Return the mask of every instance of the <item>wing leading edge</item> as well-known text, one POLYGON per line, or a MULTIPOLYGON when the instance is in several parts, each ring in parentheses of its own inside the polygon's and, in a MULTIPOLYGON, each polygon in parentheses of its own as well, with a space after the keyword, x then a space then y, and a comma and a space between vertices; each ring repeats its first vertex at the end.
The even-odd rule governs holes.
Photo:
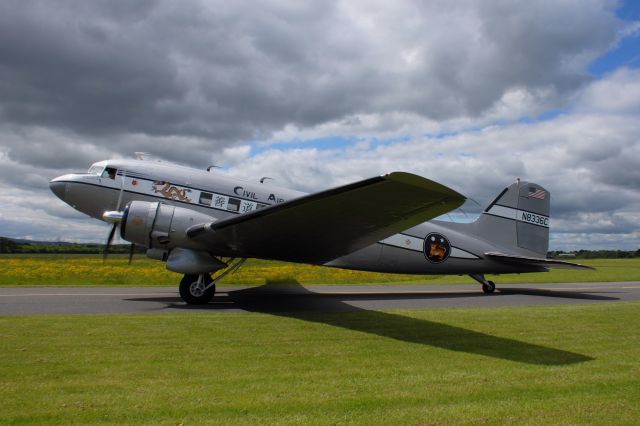
POLYGON ((396 172, 372 178, 298 198, 287 202, 228 219, 195 226, 188 230, 187 235, 193 240, 206 246, 207 250, 221 256, 252 257, 310 263, 324 263, 362 248, 409 228, 453 210, 464 203, 465 197, 444 185, 410 173, 396 172))

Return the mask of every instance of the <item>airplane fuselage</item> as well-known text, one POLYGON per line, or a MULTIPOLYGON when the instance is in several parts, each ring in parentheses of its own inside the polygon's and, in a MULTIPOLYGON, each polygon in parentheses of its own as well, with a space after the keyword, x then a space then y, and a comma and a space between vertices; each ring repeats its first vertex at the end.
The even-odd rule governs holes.
MULTIPOLYGON (((269 183, 252 182, 227 176, 214 171, 209 172, 160 162, 132 160, 111 160, 94 164, 88 173, 64 175, 51 181, 51 189, 61 199, 76 209, 92 217, 102 220, 104 211, 119 210, 132 201, 160 202, 170 205, 188 208, 211 217, 211 221, 221 220, 278 204, 306 195, 302 192, 276 186, 269 183)), ((544 267, 506 265, 486 257, 485 253, 502 251, 501 247, 474 233, 473 225, 432 220, 401 232, 357 251, 323 264, 329 266, 350 269, 408 274, 473 274, 547 271, 544 267)))

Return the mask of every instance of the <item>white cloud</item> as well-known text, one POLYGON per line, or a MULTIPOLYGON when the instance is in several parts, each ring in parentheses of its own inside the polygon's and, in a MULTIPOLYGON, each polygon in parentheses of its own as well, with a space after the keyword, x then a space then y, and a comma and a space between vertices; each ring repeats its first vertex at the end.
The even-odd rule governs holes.
POLYGON ((604 79, 596 82, 588 87, 581 95, 579 106, 580 110, 589 112, 608 113, 618 114, 623 113, 636 115, 640 114, 640 70, 636 69, 622 68, 615 71, 604 79))

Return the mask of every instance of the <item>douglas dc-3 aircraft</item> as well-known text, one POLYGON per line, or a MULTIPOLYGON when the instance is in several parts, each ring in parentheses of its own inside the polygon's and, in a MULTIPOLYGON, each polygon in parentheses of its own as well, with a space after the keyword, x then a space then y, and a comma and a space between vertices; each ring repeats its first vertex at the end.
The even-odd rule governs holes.
POLYGON ((74 208, 90 216, 113 224, 107 243, 107 251, 118 226, 123 240, 147 248, 147 256, 165 262, 169 270, 184 274, 179 288, 182 299, 189 304, 208 304, 215 292, 215 283, 226 274, 235 270, 248 258, 261 258, 370 271, 412 274, 468 274, 480 283, 485 294, 494 292, 495 284, 485 278, 485 274, 540 272, 552 267, 584 269, 588 267, 545 258, 548 249, 550 193, 537 184, 518 181, 503 190, 473 224, 431 220, 463 205, 465 197, 452 189, 414 174, 395 172, 308 195, 266 183, 243 181, 217 173, 149 160, 108 160, 94 163, 86 173, 64 175, 52 180, 49 185, 53 193, 74 208), (219 275, 214 280, 210 274, 218 271, 219 275))

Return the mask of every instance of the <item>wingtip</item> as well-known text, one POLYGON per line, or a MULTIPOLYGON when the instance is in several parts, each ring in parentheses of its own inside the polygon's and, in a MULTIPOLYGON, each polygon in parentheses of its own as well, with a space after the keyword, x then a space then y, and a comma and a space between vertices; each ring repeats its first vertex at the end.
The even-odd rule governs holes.
POLYGON ((419 175, 407 172, 396 171, 381 176, 385 179, 422 188, 432 191, 441 193, 447 196, 448 198, 459 201, 462 203, 468 198, 453 189, 442 184, 419 175))

